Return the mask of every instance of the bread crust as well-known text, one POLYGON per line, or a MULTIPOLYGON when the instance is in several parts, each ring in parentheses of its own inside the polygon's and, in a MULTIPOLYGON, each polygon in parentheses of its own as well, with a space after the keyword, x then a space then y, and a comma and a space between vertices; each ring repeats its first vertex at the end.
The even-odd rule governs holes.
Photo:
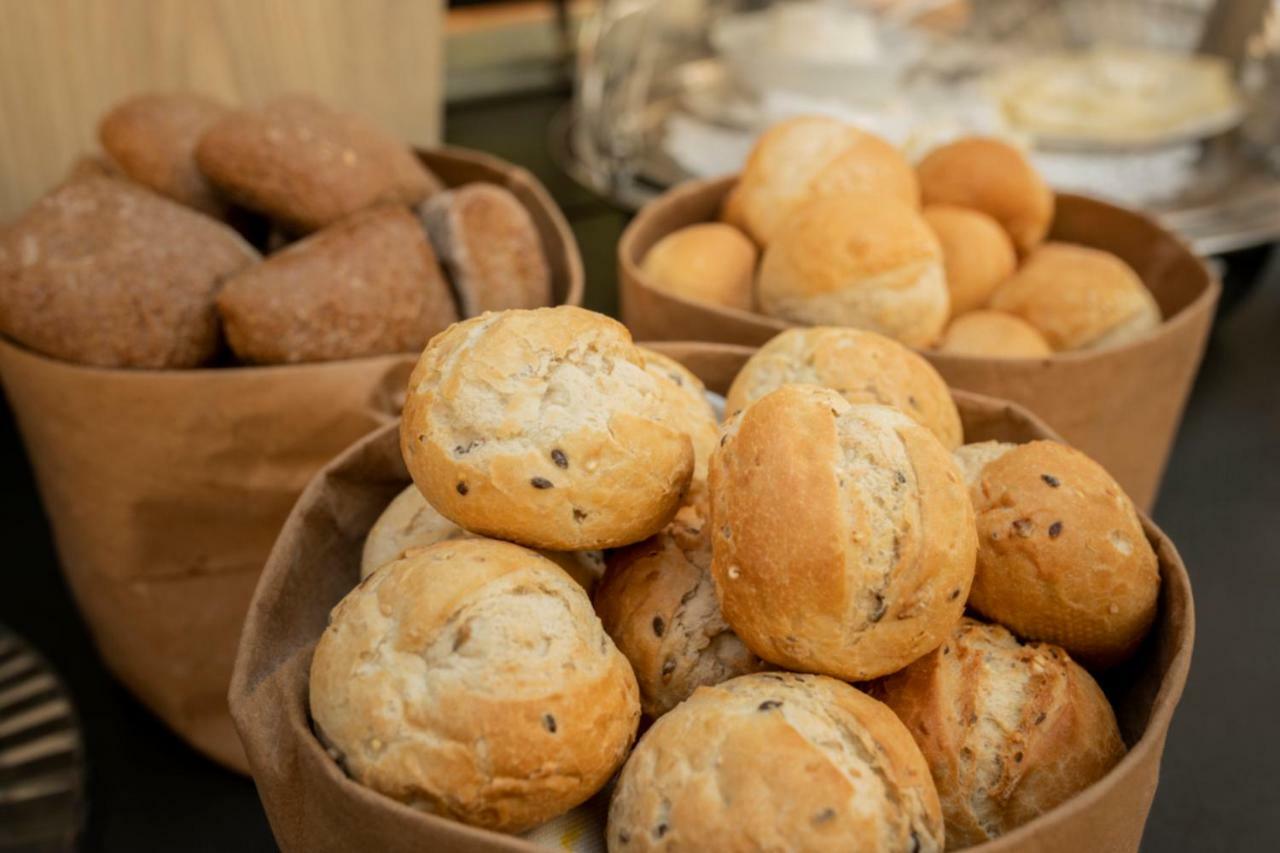
POLYGON ((990 358, 1046 358, 1052 355, 1053 349, 1045 338, 1035 327, 1018 317, 1001 311, 982 309, 968 312, 953 319, 936 349, 940 352, 990 358))
POLYGON ((998 286, 1014 272, 1017 266, 1017 254, 1011 239, 998 222, 985 213, 951 205, 936 204, 923 208, 922 215, 941 245, 952 317, 981 308, 998 286))
POLYGON ((728 224, 714 222, 694 224, 670 233, 655 244, 646 254, 642 263, 642 271, 653 286, 683 297, 746 311, 753 310, 755 270, 759 253, 754 243, 738 229, 728 224))

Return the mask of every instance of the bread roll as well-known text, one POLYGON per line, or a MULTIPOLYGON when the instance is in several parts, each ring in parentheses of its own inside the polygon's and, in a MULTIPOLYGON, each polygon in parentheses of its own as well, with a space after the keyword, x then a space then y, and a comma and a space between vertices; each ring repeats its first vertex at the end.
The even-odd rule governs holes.
POLYGON ((642 355, 621 323, 570 305, 536 310, 492 313, 460 323, 430 341, 411 377, 401 427, 401 446, 408 469, 427 500, 447 518, 472 531, 543 548, 574 551, 619 546, 643 539, 661 529, 678 509, 694 469, 693 445, 678 417, 677 386, 645 371, 642 355))
POLYGON ((1155 619, 1160 580, 1157 560, 1129 498, 1107 472, 1082 453, 1055 442, 1036 441, 1007 450, 983 467, 972 490, 979 542, 977 570, 968 604, 977 612, 1012 629, 1024 638, 1056 643, 1085 665, 1105 667, 1131 656, 1155 619))
POLYGON ((1090 675, 1057 646, 1038 643, 1022 644, 1005 628, 964 619, 944 645, 876 685, 872 693, 890 706, 914 737, 928 764, 941 801, 948 850, 975 846, 1006 833, 1061 804, 1106 775, 1125 753, 1116 718, 1103 692, 1090 675))
POLYGON ((758 300, 764 313, 800 323, 854 326, 883 334, 911 347, 931 344, 942 331, 949 313, 949 299, 943 271, 941 250, 936 239, 918 212, 891 199, 861 193, 813 200, 794 210, 765 252, 757 284, 758 300))
POLYGON ((940 644, 961 616, 973 576, 976 547, 972 510, 961 476, 949 453, 931 433, 897 410, 881 406, 849 404, 833 390, 789 384, 759 399, 725 426, 723 444, 712 458, 710 477, 714 577, 726 620, 755 654, 782 667, 831 675, 847 680, 864 680, 893 672, 940 644))
POLYGON ((301 234, 317 230, 357 211, 382 204, 415 205, 442 187, 438 179, 420 162, 408 146, 361 117, 333 109, 311 96, 289 95, 274 99, 257 109, 235 110, 204 133, 196 147, 196 161, 205 177, 230 198, 248 208, 265 214, 301 234))
POLYGON ((672 397, 675 423, 683 429, 691 440, 694 453, 694 470, 688 498, 696 492, 705 492, 708 462, 719 441, 719 423, 704 385, 698 377, 674 359, 644 347, 638 347, 645 370, 652 375, 673 384, 677 390, 672 397))
POLYGON ((980 308, 986 303, 996 288, 1016 270, 1017 255, 1010 237, 993 218, 978 211, 947 205, 930 205, 921 213, 941 245, 945 273, 950 299, 952 317, 980 308))
POLYGON ((202 365, 216 353, 219 338, 215 296, 224 279, 258 261, 259 255, 230 228, 206 216, 123 180, 89 176, 69 181, 40 199, 14 223, 0 232, 0 331, 31 349, 70 362, 107 367, 156 368, 188 368, 202 365))
POLYGON ((1040 330, 1056 350, 1094 349, 1121 344, 1143 336, 1161 323, 1159 305, 1136 273, 1122 259, 1102 250, 1062 243, 1047 243, 1032 253, 1020 269, 997 290, 991 300, 991 307, 1018 316, 1040 330))
POLYGON ((489 829, 514 833, 535 826, 583 802, 603 785, 623 761, 634 738, 640 712, 636 684, 629 665, 604 632, 581 588, 553 563, 519 546, 488 540, 461 540, 437 544, 378 570, 339 603, 317 645, 310 669, 310 706, 317 733, 353 780, 414 808, 489 829))
POLYGON ((982 472, 986 465, 1018 446, 1014 443, 995 441, 985 441, 961 446, 953 451, 953 458, 960 470, 967 487, 971 490, 978 485, 982 472))
POLYGON ((434 196, 422 205, 420 212, 435 249, 448 271, 457 292, 463 315, 469 317, 492 310, 544 307, 552 304, 551 272, 543 250, 542 239, 530 214, 512 192, 494 184, 473 183, 434 196))
POLYGON ((927 206, 943 204, 968 208, 985 213, 1003 226, 1020 252, 1027 253, 1045 238, 1053 218, 1054 194, 1023 153, 1008 143, 993 138, 969 137, 939 147, 928 154, 917 167, 923 202, 927 206))
POLYGON ((957 317, 951 322, 937 348, 939 352, 990 358, 1043 358, 1051 356, 1053 351, 1046 339, 1034 326, 1011 314, 992 310, 975 310, 957 317))
POLYGON ((893 853, 934 853, 943 849, 944 833, 938 798, 925 763, 909 733, 887 707, 847 684, 822 676, 764 673, 736 678, 713 687, 705 687, 657 721, 643 737, 621 773, 610 804, 606 842, 611 853, 663 850, 848 850, 893 853))
POLYGON ((647 281, 653 286, 684 298, 747 311, 752 310, 754 301, 753 288, 758 251, 753 243, 738 229, 722 223, 700 223, 677 230, 657 242, 644 257, 642 269, 647 281))
POLYGON ((811 384, 833 389, 851 403, 875 403, 895 407, 931 431, 948 450, 959 446, 963 439, 960 416, 944 380, 924 358, 896 342, 875 333, 848 328, 814 327, 788 330, 777 335, 752 355, 737 375, 726 396, 726 414, 733 414, 784 384, 811 384))

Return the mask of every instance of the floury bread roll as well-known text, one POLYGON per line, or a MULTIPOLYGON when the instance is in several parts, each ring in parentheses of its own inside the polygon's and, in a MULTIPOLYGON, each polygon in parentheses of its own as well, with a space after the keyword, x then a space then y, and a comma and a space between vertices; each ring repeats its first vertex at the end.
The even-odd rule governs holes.
POLYGON ((940 644, 961 616, 973 577, 976 547, 973 511, 960 473, 948 452, 931 433, 894 408, 850 404, 832 390, 788 384, 757 401, 725 425, 723 444, 712 458, 710 477, 714 577, 726 620, 755 654, 784 668, 827 674, 855 682, 894 672, 940 644))
POLYGON ((869 194, 849 194, 810 201, 792 211, 765 252, 757 283, 757 294, 761 308, 767 314, 800 323, 850 326, 877 332, 909 346, 925 346, 933 343, 942 331, 949 314, 949 299, 938 241, 917 211, 892 199, 869 194))
POLYGON ((1125 343, 1146 334, 1160 324, 1161 312, 1153 296, 1135 272, 1120 258, 1102 250, 1064 243, 1047 243, 1034 251, 1015 275, 1005 282, 992 297, 990 307, 1016 315, 1039 329, 1056 350, 1094 349, 1125 343))
POLYGON ((1087 666, 1109 666, 1130 656, 1155 620, 1160 580, 1157 560, 1129 498, 1102 467, 1078 451, 1055 442, 1037 441, 1008 448, 992 443, 970 454, 969 466, 977 470, 971 491, 976 518, 979 548, 976 574, 969 600, 970 608, 1028 638, 1057 644, 1087 666))
POLYGON ((992 358, 1045 358, 1054 352, 1045 337, 1033 326, 1018 317, 1004 312, 991 310, 975 310, 957 317, 951 322, 937 348, 938 352, 992 358))
POLYGON ((751 356, 736 377, 726 396, 726 414, 735 414, 759 398, 785 384, 810 384, 833 389, 851 403, 874 403, 895 407, 931 431, 948 450, 959 446, 963 440, 960 416, 944 380, 923 357, 894 341, 876 333, 847 328, 815 327, 783 331, 751 356))
POLYGON ((1094 679, 1055 645, 1019 642, 1006 628, 965 619, 943 646, 875 685, 872 693, 890 706, 914 737, 928 763, 941 801, 948 849, 954 850, 976 845, 998 837, 1052 809, 1102 778, 1126 753, 1113 710, 1094 679))
POLYGON ((998 286, 1013 273, 1017 265, 1017 255, 1010 237, 994 219, 982 212, 949 205, 931 205, 922 210, 922 215, 940 242, 953 317, 983 306, 998 286))
POLYGON ((738 228, 722 223, 698 223, 673 232, 656 243, 645 255, 642 266, 646 278, 653 286, 681 297, 745 311, 752 310, 754 302, 753 288, 758 249, 738 228))
POLYGON ((680 421, 679 387, 647 371, 641 353, 621 323, 579 308, 565 307, 491 313, 459 323, 430 341, 410 379, 401 430, 401 447, 407 467, 423 495, 443 515, 468 530, 541 548, 572 551, 621 546, 652 536, 670 520, 682 502, 694 469, 694 446, 680 421))
POLYGON ((606 840, 610 853, 649 851, 848 850, 875 853, 937 853, 944 849, 944 831, 938 798, 924 760, 907 730, 886 706, 847 684, 823 676, 764 673, 740 677, 712 687, 705 687, 657 721, 643 737, 621 772, 610 806, 606 840))
POLYGON ((310 671, 310 708, 318 735, 353 780, 412 807, 488 829, 517 833, 563 813, 593 795, 623 762, 634 738, 640 711, 633 671, 602 628, 584 591, 552 562, 516 545, 488 540, 461 540, 437 544, 378 570, 339 602, 316 648, 310 671))

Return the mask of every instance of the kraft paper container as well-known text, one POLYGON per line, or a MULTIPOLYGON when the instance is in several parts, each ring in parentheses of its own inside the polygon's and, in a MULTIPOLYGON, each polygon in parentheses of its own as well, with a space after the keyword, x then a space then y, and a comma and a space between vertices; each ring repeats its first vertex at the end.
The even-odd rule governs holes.
MULTIPOLYGON (((313 650, 332 608, 358 583, 361 548, 366 532, 388 502, 410 481, 399 452, 397 427, 390 424, 349 448, 310 483, 285 525, 263 573, 245 627, 230 693, 232 713, 276 838, 285 853, 359 850, 402 851, 530 851, 541 849, 522 839, 484 831, 416 811, 350 781, 325 751, 311 729, 308 707, 308 676, 313 650)), ((1163 579, 1158 622, 1136 658, 1103 680, 1131 751, 1108 776, 1067 803, 997 841, 974 849, 990 853, 1016 851, 1059 853, 1137 851, 1156 785, 1165 736, 1186 680, 1193 641, 1193 606, 1187 573, 1172 543, 1144 516, 1144 528, 1158 555, 1163 579)), ((955 392, 969 440, 1024 441, 1055 435, 1037 418, 1016 405, 965 392, 955 392)), ((670 343, 654 346, 688 365, 712 390, 723 392, 751 350, 727 345, 670 343)), ((574 850, 604 849, 590 839, 578 838, 574 850)), ((602 810, 601 797, 591 801, 597 816, 602 810)))
MULTIPOLYGON (((289 510, 312 475, 354 440, 397 417, 416 353, 304 365, 156 371, 85 367, 45 357, 0 339, 0 374, 31 460, 62 568, 106 665, 146 705, 195 748, 228 767, 247 772, 244 756, 228 715, 226 693, 243 618, 264 561, 289 510)), ((525 171, 483 154, 448 149, 419 153, 447 185, 484 181, 507 185, 529 209, 543 238, 558 301, 580 304, 583 284, 580 256, 568 226, 544 189, 525 171)))
MULTIPOLYGON (((1036 413, 1070 442, 1105 465, 1141 508, 1151 508, 1207 338, 1221 286, 1181 240, 1141 214, 1082 196, 1059 194, 1050 238, 1111 251, 1130 264, 1153 293, 1166 319, 1157 332, 1131 343, 1102 350, 1058 354, 1050 358, 1006 360, 923 352, 951 386, 1019 403, 1036 413)), ((737 179, 731 177, 683 184, 648 204, 628 226, 618 246, 622 317, 638 339, 701 340, 758 346, 793 324, 759 314, 692 301, 655 289, 641 272, 640 261, 660 238, 686 225, 716 219, 722 200, 737 179)))

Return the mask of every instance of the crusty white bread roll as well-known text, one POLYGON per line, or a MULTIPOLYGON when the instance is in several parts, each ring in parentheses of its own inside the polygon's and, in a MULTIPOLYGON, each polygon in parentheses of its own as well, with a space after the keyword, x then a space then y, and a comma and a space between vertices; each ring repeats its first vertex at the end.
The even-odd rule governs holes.
POLYGON ((1138 276, 1122 259, 1106 251, 1077 245, 1051 242, 1036 248, 1017 272, 996 290, 990 301, 991 308, 1016 315, 1039 329, 1055 350, 1093 349, 1125 343, 1146 334, 1161 323, 1161 312, 1154 298, 1138 276))
POLYGON ((755 270, 759 253, 754 243, 735 227, 722 223, 698 223, 675 231, 658 241, 645 255, 641 266, 646 279, 653 286, 684 298, 747 311, 753 308, 755 270))
POLYGON ((726 620, 754 653, 780 667, 831 675, 847 680, 865 680, 895 671, 939 645, 961 616, 973 576, 976 547, 972 507, 958 468, 934 435, 894 408, 850 404, 834 391, 809 385, 786 385, 758 400, 727 423, 710 471, 713 574, 726 620))
POLYGON ((914 737, 930 767, 945 818, 947 849, 958 850, 994 839, 1056 807, 1103 777, 1126 754, 1115 716, 1105 695, 1091 676, 1056 645, 1020 642, 1005 628, 965 619, 941 647, 875 685, 871 692, 890 706, 914 737))
POLYGON ((1035 327, 1018 317, 1001 311, 979 309, 953 318, 937 347, 939 352, 990 358, 1042 358, 1052 355, 1053 349, 1043 335, 1035 327))
POLYGON ((888 197, 866 194, 850 194, 812 200, 794 209, 765 252, 757 282, 757 296, 761 309, 767 314, 800 323, 850 326, 878 332, 909 346, 924 346, 934 343, 949 317, 949 300, 938 241, 917 211, 888 197))
POLYGON ((643 851, 852 850, 874 853, 936 853, 944 848, 944 833, 939 803, 927 766, 907 730, 886 706, 848 685, 827 677, 763 672, 703 688, 656 722, 646 733, 621 772, 610 806, 606 842, 611 853, 643 851))
POLYGON ((952 317, 980 308, 986 303, 996 288, 1016 270, 1017 255, 1010 237, 997 222, 985 213, 951 205, 937 204, 924 207, 922 215, 941 245, 947 284, 950 296, 952 317))
POLYGON ((896 407, 932 432, 947 449, 956 448, 963 440, 960 416, 944 380, 923 357, 893 340, 873 332, 839 327, 811 327, 786 330, 770 340, 746 361, 726 395, 726 414, 731 415, 784 384, 810 384, 833 389, 851 403, 874 403, 896 407))
POLYGON ((974 504, 979 543, 976 575, 968 603, 974 610, 1027 638, 1056 643, 1085 665, 1105 667, 1131 656, 1155 619, 1160 581, 1158 562, 1130 499, 1102 467, 1082 453, 1057 442, 1036 441, 1003 450, 998 446, 990 448, 993 458, 982 466, 970 491, 974 504))
POLYGON ((438 543, 374 572, 339 603, 317 645, 310 669, 310 707, 318 735, 353 780, 409 806, 481 827, 514 833, 535 826, 581 803, 602 787, 625 758, 636 732, 640 711, 636 684, 630 666, 605 633, 584 591, 554 564, 531 551, 505 542, 472 539, 438 543))
POLYGON ((695 466, 692 443, 680 421, 679 387, 645 370, 643 356, 624 326, 609 318, 573 306, 489 313, 455 325, 430 341, 411 376, 401 427, 401 449, 417 488, 441 514, 468 530, 541 548, 576 551, 619 546, 643 539, 663 528, 681 504, 695 466))
POLYGON ((973 209, 989 215, 1003 226, 1020 252, 1027 253, 1045 238, 1052 222, 1054 207, 1053 192, 1023 153, 1009 143, 993 138, 967 137, 932 150, 916 167, 925 206, 944 204, 973 209))

